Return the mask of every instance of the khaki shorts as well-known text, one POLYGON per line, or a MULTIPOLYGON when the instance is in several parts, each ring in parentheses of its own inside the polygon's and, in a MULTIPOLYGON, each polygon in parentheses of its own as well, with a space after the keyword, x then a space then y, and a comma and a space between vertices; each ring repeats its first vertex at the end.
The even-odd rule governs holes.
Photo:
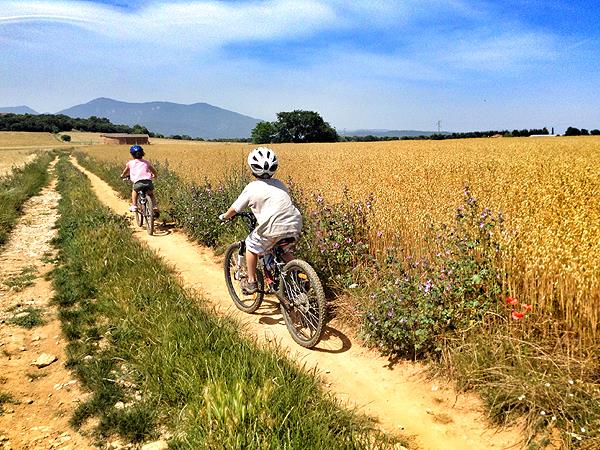
POLYGON ((247 250, 255 254, 262 255, 273 247, 276 243, 282 239, 292 237, 297 240, 299 236, 293 233, 275 237, 267 237, 260 235, 254 229, 250 234, 245 241, 247 250))

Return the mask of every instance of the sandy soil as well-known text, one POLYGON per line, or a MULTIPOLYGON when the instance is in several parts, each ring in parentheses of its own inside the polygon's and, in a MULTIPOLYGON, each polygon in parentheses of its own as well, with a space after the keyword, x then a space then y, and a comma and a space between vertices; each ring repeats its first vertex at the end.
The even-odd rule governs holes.
POLYGON ((94 448, 88 439, 71 429, 68 422, 77 404, 85 398, 72 374, 64 366, 66 359, 64 349, 67 341, 62 337, 56 307, 49 304, 53 296, 51 283, 45 280, 44 276, 52 267, 53 249, 49 242, 56 234, 54 227, 58 215, 57 208, 59 196, 55 189, 56 179, 50 185, 26 203, 23 214, 0 255, 0 356, 2 370, 0 374, 0 391, 11 395, 14 402, 5 403, 0 418, 0 449, 75 449, 94 448), (11 320, 29 308, 40 309, 45 324, 28 329, 11 323, 11 320), (11 286, 13 278, 23 273, 23 268, 34 274, 30 287, 21 282, 11 286), (31 364, 43 354, 52 355, 58 359, 45 367, 39 368, 31 364))
MULTIPOLYGON (((276 342, 288 350, 290 357, 310 368, 315 367, 329 389, 340 399, 359 410, 376 418, 382 429, 392 433, 401 432, 414 437, 414 446, 425 449, 455 449, 522 448, 522 433, 519 427, 499 429, 490 425, 484 416, 482 404, 476 395, 458 393, 445 381, 427 379, 421 365, 406 362, 390 367, 388 360, 361 346, 345 333, 335 321, 328 323, 323 340, 312 350, 303 349, 293 342, 287 331, 275 303, 267 301, 254 315, 243 314, 234 307, 225 286, 221 261, 208 249, 189 241, 182 233, 170 230, 158 231, 157 235, 150 237, 141 229, 137 229, 134 236, 143 241, 178 272, 186 286, 199 292, 218 313, 230 315, 242 322, 246 330, 267 345, 276 342)), ((117 213, 125 214, 128 206, 104 181, 78 166, 92 181, 93 189, 102 201, 117 213)))

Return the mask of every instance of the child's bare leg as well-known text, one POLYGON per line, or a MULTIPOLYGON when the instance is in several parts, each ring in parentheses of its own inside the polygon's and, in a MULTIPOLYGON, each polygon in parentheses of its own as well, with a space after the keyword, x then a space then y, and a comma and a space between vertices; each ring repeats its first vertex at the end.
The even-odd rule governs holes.
POLYGON ((246 249, 246 263, 247 267, 248 277, 247 281, 250 283, 256 282, 256 273, 257 269, 258 255, 253 253, 246 249))

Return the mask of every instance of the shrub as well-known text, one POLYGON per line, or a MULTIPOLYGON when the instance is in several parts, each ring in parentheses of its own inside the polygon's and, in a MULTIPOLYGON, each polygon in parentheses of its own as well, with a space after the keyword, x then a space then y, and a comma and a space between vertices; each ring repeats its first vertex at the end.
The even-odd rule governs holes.
POLYGON ((323 283, 328 290, 341 291, 358 281, 366 262, 370 259, 368 242, 370 229, 368 222, 373 202, 373 195, 369 196, 365 201, 354 201, 345 188, 343 197, 339 202, 328 203, 319 192, 308 197, 290 179, 289 186, 294 202, 300 210, 303 216, 303 227, 301 239, 298 246, 298 255, 310 262, 317 271, 323 283))
POLYGON ((69 135, 61 135, 61 140, 65 142, 70 142, 71 140, 71 136, 69 135))
POLYGON ((431 227, 433 246, 439 250, 431 257, 415 258, 410 256, 403 258, 398 257, 398 250, 391 248, 387 260, 378 267, 379 279, 367 305, 363 332, 369 341, 377 345, 385 354, 415 357, 440 354, 447 335, 463 331, 481 319, 486 312, 496 307, 502 290, 501 278, 496 266, 500 250, 496 235, 502 224, 502 215, 496 216, 486 208, 481 209, 467 186, 464 193, 466 202, 457 208, 454 222, 451 226, 431 227))

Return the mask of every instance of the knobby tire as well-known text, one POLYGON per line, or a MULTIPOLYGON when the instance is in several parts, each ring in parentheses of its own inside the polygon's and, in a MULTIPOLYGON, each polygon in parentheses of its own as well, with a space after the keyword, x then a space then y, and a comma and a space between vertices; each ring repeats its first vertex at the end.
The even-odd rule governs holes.
MULTIPOLYGON (((239 281, 234 278, 235 273, 237 269, 237 258, 240 248, 240 243, 238 242, 229 246, 225 253, 224 260, 224 274, 227 287, 230 295, 237 308, 246 313, 254 313, 261 305, 264 295, 264 278, 261 271, 257 268, 257 279, 259 292, 249 295, 244 295, 241 290, 239 281)), ((247 270, 244 256, 243 266, 240 270, 242 276, 247 276, 247 270)))
POLYGON ((146 202, 144 206, 145 210, 144 209, 147 233, 152 236, 154 231, 154 205, 151 197, 147 195, 146 198, 146 202))
POLYGON ((284 267, 279 288, 279 296, 288 300, 287 305, 282 301, 280 307, 286 326, 294 341, 303 347, 310 348, 314 347, 320 341, 325 321, 326 305, 324 291, 318 276, 310 264, 300 259, 296 259, 287 263, 284 267))

